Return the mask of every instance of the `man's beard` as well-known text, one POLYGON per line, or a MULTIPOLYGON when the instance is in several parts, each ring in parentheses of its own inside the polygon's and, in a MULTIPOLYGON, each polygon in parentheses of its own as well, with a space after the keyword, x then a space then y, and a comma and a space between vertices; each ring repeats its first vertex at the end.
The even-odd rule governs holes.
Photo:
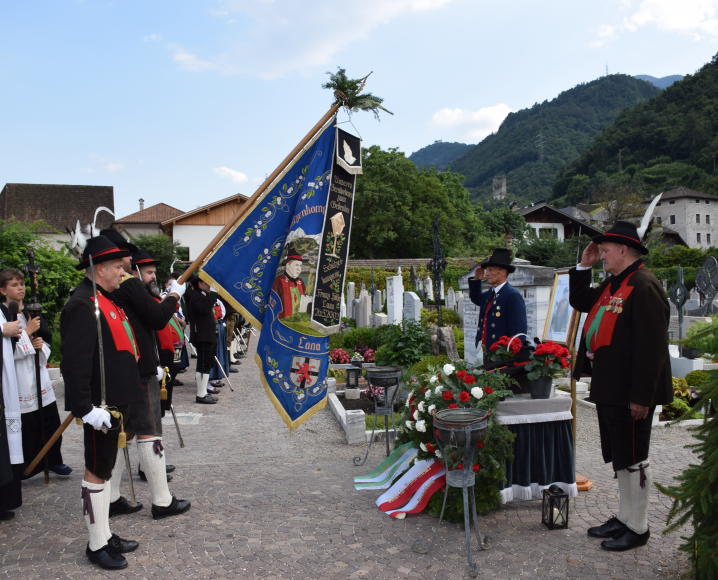
POLYGON ((154 296, 159 297, 161 296, 161 291, 158 285, 157 286, 156 280, 152 282, 146 283, 145 285, 150 293, 154 296))

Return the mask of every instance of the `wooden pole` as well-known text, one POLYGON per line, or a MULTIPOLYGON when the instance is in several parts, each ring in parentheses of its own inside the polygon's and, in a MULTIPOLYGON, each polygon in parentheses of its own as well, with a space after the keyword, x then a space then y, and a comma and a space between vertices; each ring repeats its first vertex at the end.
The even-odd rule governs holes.
POLYGON ((574 444, 574 450, 576 443, 576 407, 577 403, 576 380, 573 371, 576 361, 575 342, 581 313, 572 309, 572 314, 570 319, 567 340, 567 346, 572 359, 570 384, 572 404, 571 403, 572 423, 572 436, 574 444))
POLYGON ((306 145, 312 138, 327 122, 337 111, 342 104, 336 102, 282 161, 272 173, 268 176, 255 192, 237 212, 234 216, 210 242, 187 269, 182 274, 178 280, 178 283, 184 283, 190 276, 195 271, 199 268, 207 256, 236 223, 240 221, 253 205, 256 200, 306 145))
POLYGON ((70 412, 61 425, 57 429, 55 432, 48 440, 30 464, 24 469, 24 475, 28 476, 45 456, 57 440, 67 428, 74 417, 70 412))

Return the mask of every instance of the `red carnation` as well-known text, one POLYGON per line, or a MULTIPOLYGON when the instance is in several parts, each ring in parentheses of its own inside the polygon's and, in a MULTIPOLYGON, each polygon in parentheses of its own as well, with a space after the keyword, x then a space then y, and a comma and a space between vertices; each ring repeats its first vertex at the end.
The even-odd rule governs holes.
POLYGON ((467 391, 461 391, 459 395, 459 401, 464 402, 466 402, 470 400, 470 393, 467 391))
POLYGON ((467 374, 468 373, 464 370, 460 370, 455 373, 455 374, 458 378, 463 379, 467 374))
POLYGON ((474 375, 468 374, 467 375, 463 377, 463 382, 468 385, 472 385, 476 382, 476 378, 474 375))
POLYGON ((476 448, 480 449, 484 447, 485 443, 482 441, 480 441, 476 443, 476 448))
POLYGON ((459 408, 457 404, 453 403, 452 403, 446 408, 451 409, 459 408))
POLYGON ((461 470, 463 469, 463 465, 462 463, 458 463, 455 468, 457 470, 461 470))
POLYGON ((454 396, 452 392, 447 390, 442 392, 442 398, 446 401, 448 401, 453 400, 454 396))
POLYGON ((433 453, 435 451, 436 447, 433 443, 427 442, 426 445, 427 450, 429 453, 433 453))
POLYGON ((493 388, 491 387, 484 387, 484 389, 483 389, 485 394, 490 395, 493 393, 493 388))
POLYGON ((478 472, 480 469, 481 468, 479 464, 474 464, 472 467, 472 471, 474 472, 478 472))

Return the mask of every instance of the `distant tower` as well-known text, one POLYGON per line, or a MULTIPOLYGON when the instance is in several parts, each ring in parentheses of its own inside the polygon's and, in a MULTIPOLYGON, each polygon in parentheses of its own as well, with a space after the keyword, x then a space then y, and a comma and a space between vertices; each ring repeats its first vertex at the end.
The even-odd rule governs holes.
POLYGON ((505 174, 499 174, 501 175, 494 176, 492 182, 492 196, 494 200, 500 201, 505 199, 507 195, 507 179, 505 174))

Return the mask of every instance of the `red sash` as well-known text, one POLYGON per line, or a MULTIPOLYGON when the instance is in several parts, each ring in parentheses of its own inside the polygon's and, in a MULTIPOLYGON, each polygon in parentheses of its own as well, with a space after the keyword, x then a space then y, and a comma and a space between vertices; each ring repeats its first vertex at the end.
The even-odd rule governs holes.
MULTIPOLYGON (((127 351, 135 357, 135 361, 139 359, 139 353, 133 331, 129 321, 122 308, 121 308, 101 293, 98 292, 99 302, 99 308, 103 315, 108 326, 113 339, 114 344, 116 351, 127 351)), ((94 303, 94 296, 90 296, 90 300, 94 303)))
POLYGON ((606 285, 598 300, 593 305, 585 321, 583 329, 585 343, 588 352, 594 353, 601 347, 610 345, 618 318, 622 313, 626 301, 635 287, 627 285, 637 270, 628 275, 621 283, 615 293, 611 294, 610 283, 606 285))
MULTIPOLYGON (((184 337, 183 331, 176 321, 173 315, 166 326, 160 330, 156 331, 160 350, 174 351, 175 345, 182 342, 184 337)), ((159 303, 162 300, 155 296, 152 297, 159 303)))

